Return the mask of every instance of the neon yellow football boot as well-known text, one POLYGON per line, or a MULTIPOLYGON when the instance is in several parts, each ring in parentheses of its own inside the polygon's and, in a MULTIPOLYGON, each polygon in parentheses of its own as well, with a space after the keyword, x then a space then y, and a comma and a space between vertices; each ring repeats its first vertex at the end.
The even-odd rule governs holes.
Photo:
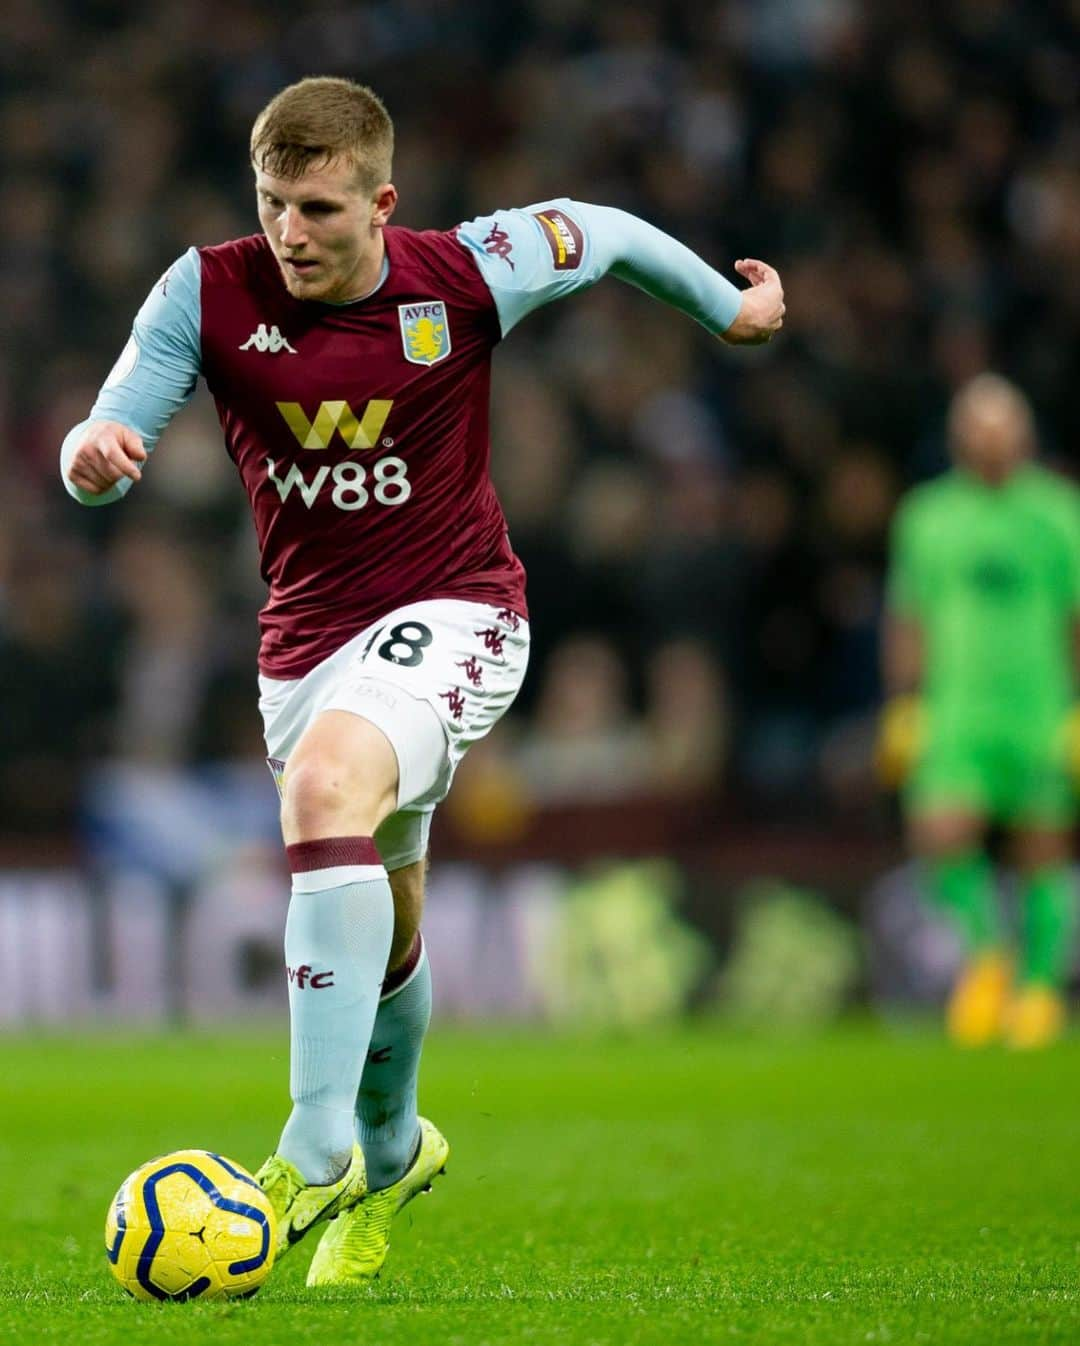
POLYGON ((362 1148, 354 1142, 351 1163, 342 1176, 334 1183, 319 1185, 306 1183, 300 1172, 293 1164, 276 1154, 270 1156, 254 1176, 268 1198, 277 1216, 277 1261, 314 1226, 354 1207, 366 1193, 366 1175, 362 1148))
POLYGON ((1005 1030, 1006 1046, 1018 1050, 1036 1050, 1049 1046, 1061 1036, 1064 1030, 1067 1016, 1065 1000, 1059 992, 1049 985, 1033 983, 1019 989, 1007 1011, 1005 1030))
POLYGON ((421 1138, 416 1158, 401 1179, 388 1187, 367 1195, 359 1204, 333 1221, 321 1237, 307 1276, 307 1286, 349 1285, 366 1281, 378 1275, 389 1249, 390 1226, 397 1213, 419 1193, 429 1191, 433 1178, 444 1171, 449 1152, 448 1142, 429 1120, 420 1117, 421 1138))
POLYGON ((961 1047, 981 1047, 998 1040, 1002 1034, 1010 989, 1012 972, 1010 960, 1001 952, 991 951, 977 956, 968 963, 954 987, 946 1009, 946 1026, 949 1037, 961 1047))

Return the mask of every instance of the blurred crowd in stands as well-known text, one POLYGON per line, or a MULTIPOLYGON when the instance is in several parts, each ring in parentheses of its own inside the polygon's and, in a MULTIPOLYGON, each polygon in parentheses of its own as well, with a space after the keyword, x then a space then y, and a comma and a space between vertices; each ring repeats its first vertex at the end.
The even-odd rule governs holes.
POLYGON ((65 832, 88 760, 110 755, 159 766, 261 754, 255 683, 256 610, 263 597, 244 496, 222 447, 213 408, 201 394, 165 435, 143 484, 122 506, 84 511, 65 496, 56 469, 62 434, 86 413, 154 279, 182 251, 257 229, 246 145, 252 116, 281 85, 309 73, 340 73, 373 84, 397 125, 398 224, 445 228, 473 215, 562 195, 624 207, 676 235, 730 275, 733 258, 762 257, 782 271, 789 305, 783 337, 758 351, 731 353, 688 322, 614 280, 529 318, 496 357, 493 467, 516 547, 529 570, 535 652, 527 691, 489 753, 540 799, 719 791, 752 816, 856 816, 869 805, 869 741, 879 694, 876 647, 889 519, 899 492, 946 465, 942 415, 952 388, 987 364, 1016 378, 1036 403, 1045 456, 1069 470, 1080 444, 1080 13, 1076 1, 944 0, 932 7, 893 0, 381 0, 159 0, 6 0, 0 58, 2 496, 0 500, 0 828, 7 837, 65 832))

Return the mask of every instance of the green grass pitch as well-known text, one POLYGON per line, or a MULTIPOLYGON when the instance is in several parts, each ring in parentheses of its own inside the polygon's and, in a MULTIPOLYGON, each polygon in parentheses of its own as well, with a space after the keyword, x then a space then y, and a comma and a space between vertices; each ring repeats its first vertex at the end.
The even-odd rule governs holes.
POLYGON ((0 1342, 94 1344, 291 1343, 451 1346, 626 1346, 630 1343, 963 1343, 1080 1342, 1080 1040, 1031 1058, 950 1051, 931 1031, 896 1034, 859 1024, 816 1040, 768 1042, 702 1026, 631 1041, 437 1031, 427 1049, 423 1099, 454 1147, 448 1175, 400 1218, 383 1278, 355 1292, 306 1292, 307 1243, 290 1255, 254 1300, 232 1304, 144 1305, 125 1299, 105 1269, 101 1233, 107 1202, 125 1173, 153 1154, 185 1146, 214 1148, 255 1168, 272 1144, 287 1106, 286 1034, 0 1039, 0 1342))

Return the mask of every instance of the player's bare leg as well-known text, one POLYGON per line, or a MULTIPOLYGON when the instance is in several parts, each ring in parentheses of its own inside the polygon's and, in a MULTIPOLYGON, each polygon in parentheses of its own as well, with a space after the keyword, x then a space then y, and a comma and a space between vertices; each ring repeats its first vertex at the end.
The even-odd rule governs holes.
POLYGON ((290 1091, 294 1104, 275 1153, 257 1175, 278 1213, 278 1256, 315 1224, 353 1206, 365 1193, 364 1154, 354 1139, 354 1107, 392 943, 395 910, 390 885, 372 836, 396 805, 398 762, 388 739, 372 723, 345 711, 325 711, 314 719, 290 755, 284 775, 282 829, 294 878, 285 935, 291 1022, 290 1091))
POLYGON ((947 915, 962 940, 966 963, 951 993, 946 1011, 946 1029, 954 1041, 963 1046, 981 1046, 997 1039, 1002 1031, 1011 981, 1011 963, 1006 951, 997 905, 992 866, 982 848, 986 821, 971 809, 944 809, 919 814, 911 821, 911 844, 928 869, 930 894, 936 906, 947 915))
POLYGON ((413 863, 389 872, 389 878, 394 904, 394 931, 387 969, 388 979, 400 969, 405 962, 419 933, 424 907, 428 862, 426 857, 413 863))
POLYGON ((315 718, 286 762, 281 817, 285 845, 315 841, 327 835, 345 835, 362 832, 370 836, 396 806, 398 767, 394 750, 385 734, 369 721, 348 711, 327 710, 315 718))
POLYGON ((1014 859, 1022 877, 1021 906, 1021 948, 1016 989, 1007 1011, 1005 1037, 1008 1045, 1020 1050, 1046 1047, 1062 1033, 1067 1018, 1062 986, 1068 975, 1076 926, 1077 899, 1069 868, 1072 838, 1066 829, 1050 826, 1019 827, 1014 834, 1014 859))

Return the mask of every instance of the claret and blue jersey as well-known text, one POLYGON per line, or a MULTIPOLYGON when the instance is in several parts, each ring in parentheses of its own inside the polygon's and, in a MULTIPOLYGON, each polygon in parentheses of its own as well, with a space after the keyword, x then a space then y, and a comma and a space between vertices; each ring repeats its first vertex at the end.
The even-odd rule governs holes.
MULTIPOLYGON (((185 253, 156 284, 135 320, 131 339, 104 385, 88 419, 116 421, 135 429, 149 450, 202 376, 216 401, 225 441, 251 500, 269 598, 262 612, 260 667, 271 678, 300 677, 372 620, 406 603, 431 598, 469 598, 525 614, 524 572, 511 550, 489 475, 488 405, 491 349, 530 311, 612 274, 685 311, 715 333, 725 331, 739 311, 739 292, 683 245, 622 211, 563 200, 495 213, 442 233, 387 226, 381 281, 370 295, 342 306, 299 300, 288 294, 268 243, 259 235, 185 253)), ((66 481, 68 491, 87 504, 110 503, 131 487, 127 478, 102 496, 88 495, 66 481)), ((81 424, 65 440, 65 454, 74 450, 81 424)))

